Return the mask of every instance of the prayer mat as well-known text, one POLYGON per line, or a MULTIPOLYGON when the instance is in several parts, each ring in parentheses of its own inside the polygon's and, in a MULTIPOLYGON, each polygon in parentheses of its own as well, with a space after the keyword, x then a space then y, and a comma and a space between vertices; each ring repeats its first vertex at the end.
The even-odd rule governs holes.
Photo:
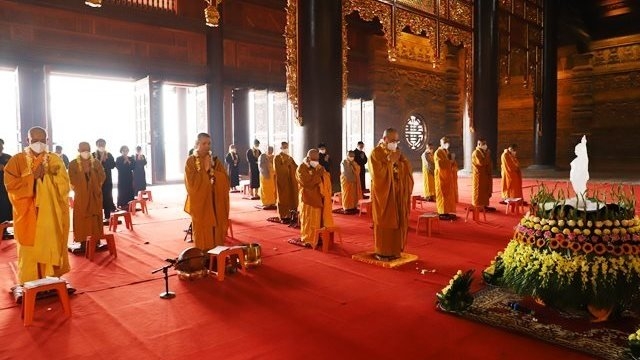
POLYGON ((637 330, 640 323, 640 317, 630 312, 624 312, 604 322, 598 323, 590 323, 590 316, 586 310, 563 311, 536 303, 533 299, 515 294, 502 287, 489 286, 474 294, 474 302, 466 311, 449 313, 478 322, 529 336, 548 342, 605 359, 613 360, 632 359, 631 354, 628 348, 628 336, 637 330))
POLYGON ((275 205, 256 205, 255 208, 262 210, 276 210, 277 208, 277 206, 275 205))
POLYGON ((267 218, 267 221, 277 223, 284 224, 288 224, 288 222, 286 219, 284 222, 278 217, 271 217, 267 218))
POLYGON ((409 263, 418 260, 418 256, 413 254, 405 253, 401 253, 400 258, 394 260, 388 261, 384 261, 378 260, 375 256, 374 252, 370 251, 368 252, 359 253, 353 255, 351 259, 361 262, 375 265, 380 266, 386 268, 393 268, 401 266, 409 263))
POLYGON ((306 248, 310 248, 312 247, 311 244, 303 242, 300 238, 293 238, 289 240, 288 239, 288 243, 294 245, 306 248))

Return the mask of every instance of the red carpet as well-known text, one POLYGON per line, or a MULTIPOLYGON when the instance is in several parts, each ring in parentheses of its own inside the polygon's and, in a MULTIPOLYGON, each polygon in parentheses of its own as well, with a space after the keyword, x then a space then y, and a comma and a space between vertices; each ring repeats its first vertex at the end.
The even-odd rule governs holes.
MULTIPOLYGON (((120 226, 117 234, 118 258, 114 259, 106 253, 98 253, 94 262, 71 255, 73 271, 65 277, 79 290, 71 299, 73 316, 65 320, 56 298, 38 301, 34 324, 28 328, 22 325, 19 308, 8 293, 0 297, 0 359, 175 359, 189 357, 235 359, 445 359, 588 359, 585 355, 518 335, 444 314, 434 310, 435 295, 458 269, 476 268, 477 275, 508 241, 519 217, 505 215, 497 193, 492 199, 499 212, 487 214, 488 223, 464 222, 464 205, 458 205, 458 221, 441 223, 433 238, 415 234, 415 222, 420 212, 434 210, 435 203, 413 212, 407 252, 419 255, 420 261, 394 269, 385 269, 351 260, 351 255, 372 249, 372 232, 368 216, 333 215, 342 232, 343 244, 337 244, 329 254, 290 245, 286 241, 297 234, 296 230, 265 220, 276 212, 254 209, 256 201, 242 200, 240 194, 232 194, 232 219, 235 238, 241 242, 257 242, 262 245, 263 265, 250 269, 247 275, 233 274, 220 283, 212 278, 183 282, 174 275, 170 276, 170 289, 178 294, 174 300, 162 300, 157 295, 165 289, 161 273, 151 275, 151 271, 166 264, 164 259, 176 257, 188 245, 182 241, 189 220, 182 210, 183 186, 153 187, 155 202, 150 204, 150 215, 135 215, 133 233, 120 226), (423 269, 436 271, 421 274, 423 269)), ((8 290, 14 283, 15 241, 1 241, 0 246, 0 288, 8 290)), ((460 179, 461 200, 468 202, 470 197, 469 179, 460 179)), ((417 175, 416 190, 422 184, 417 175)), ((477 278, 475 288, 481 287, 477 278)))

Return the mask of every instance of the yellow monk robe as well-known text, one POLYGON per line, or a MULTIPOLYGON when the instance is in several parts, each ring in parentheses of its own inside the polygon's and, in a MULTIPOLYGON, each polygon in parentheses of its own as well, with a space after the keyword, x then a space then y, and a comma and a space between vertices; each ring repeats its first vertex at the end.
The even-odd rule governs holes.
POLYGON ((356 162, 346 159, 341 163, 342 169, 340 178, 341 188, 342 204, 344 210, 355 209, 357 208, 358 202, 363 197, 360 181, 360 167, 356 162))
POLYGON ((458 180, 458 173, 459 169, 458 166, 457 161, 452 159, 451 161, 452 171, 452 175, 453 191, 456 204, 457 203, 459 203, 458 180))
POLYGON ((375 254, 388 257, 399 257, 405 248, 408 228, 411 197, 414 183, 410 161, 402 154, 395 164, 389 161, 387 157, 391 152, 386 148, 386 144, 382 143, 373 149, 370 155, 368 164, 371 177, 371 189, 372 211, 374 230, 375 254))
POLYGON ((299 216, 301 228, 301 241, 308 244, 315 245, 318 240, 314 238, 315 230, 324 227, 333 227, 331 188, 330 174, 320 165, 315 168, 310 167, 307 163, 303 162, 298 168, 296 172, 296 177, 299 189, 300 212, 299 216))
POLYGON ((502 190, 502 199, 513 198, 523 198, 522 185, 522 176, 517 157, 512 154, 508 149, 505 149, 501 157, 502 190))
POLYGON ((455 195, 451 162, 449 158, 448 150, 440 147, 434 153, 435 170, 434 172, 436 192, 436 205, 438 214, 451 214, 455 213, 456 207, 456 202, 455 195))
POLYGON ((290 210, 297 210, 299 201, 298 186, 296 175, 297 165, 291 156, 281 153, 274 157, 274 161, 273 161, 276 177, 277 206, 280 219, 281 218, 290 218, 290 210))
POLYGON ((73 227, 74 239, 77 242, 84 242, 88 236, 101 237, 103 234, 104 225, 103 224, 102 185, 106 177, 103 167, 99 164, 97 160, 90 158, 90 171, 85 173, 82 166, 81 160, 77 159, 72 160, 69 165, 69 177, 72 189, 74 192, 73 227))
POLYGON ((276 181, 274 165, 273 161, 274 157, 273 155, 261 154, 259 158, 258 163, 260 174, 260 184, 259 195, 264 206, 275 205, 276 203, 276 181))
POLYGON ((472 152, 472 206, 488 206, 491 195, 492 189, 491 160, 488 152, 478 147, 472 152))
POLYGON ((201 157, 195 153, 187 159, 185 167, 185 184, 187 192, 187 197, 184 210, 192 216, 192 233, 194 241, 196 247, 205 251, 209 250, 216 246, 223 245, 227 231, 230 206, 229 193, 230 188, 228 176, 220 160, 216 156, 212 159, 210 154, 201 157), (211 162, 211 168, 208 173, 205 168, 205 162, 211 162))
POLYGON ((430 198, 435 197, 435 183, 434 172, 435 168, 434 157, 433 153, 426 153, 426 152, 421 155, 422 161, 423 187, 424 198, 430 198))
POLYGON ((70 270, 67 248, 69 229, 69 207, 68 203, 69 187, 69 178, 62 159, 55 155, 45 152, 36 156, 27 148, 23 153, 19 153, 12 157, 6 165, 4 171, 4 179, 8 194, 13 207, 14 231, 18 253, 18 275, 20 283, 34 280, 47 276, 61 276, 70 270), (45 169, 44 178, 36 180, 33 175, 33 170, 37 168, 42 163, 45 169))

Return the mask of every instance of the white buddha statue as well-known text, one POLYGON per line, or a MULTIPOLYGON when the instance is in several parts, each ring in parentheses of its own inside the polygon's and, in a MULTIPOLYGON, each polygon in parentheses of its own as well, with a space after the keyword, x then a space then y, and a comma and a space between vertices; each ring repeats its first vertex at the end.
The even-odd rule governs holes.
POLYGON ((583 202, 581 201, 586 197, 587 185, 589 178, 588 166, 589 162, 586 144, 587 144, 586 136, 583 135, 581 142, 576 145, 574 150, 576 157, 570 164, 571 168, 570 173, 570 180, 579 204, 583 202))

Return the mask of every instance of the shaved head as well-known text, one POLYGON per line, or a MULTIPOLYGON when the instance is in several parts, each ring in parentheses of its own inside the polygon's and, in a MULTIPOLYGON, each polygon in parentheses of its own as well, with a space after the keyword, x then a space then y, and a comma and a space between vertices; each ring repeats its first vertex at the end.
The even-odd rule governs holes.
POLYGON ((386 143, 398 142, 399 140, 399 135, 397 131, 393 128, 389 128, 384 131, 382 140, 386 143))
POLYGON ((47 133, 45 129, 41 127, 37 126, 30 128, 28 132, 28 138, 29 142, 33 143, 34 142, 46 142, 47 137, 47 133))
POLYGON ((319 159, 319 153, 318 149, 309 149, 307 153, 307 157, 308 157, 310 161, 318 161, 319 159))
POLYGON ((267 154, 271 155, 271 153, 272 155, 274 151, 274 147, 272 146, 268 146, 267 150, 267 154))

